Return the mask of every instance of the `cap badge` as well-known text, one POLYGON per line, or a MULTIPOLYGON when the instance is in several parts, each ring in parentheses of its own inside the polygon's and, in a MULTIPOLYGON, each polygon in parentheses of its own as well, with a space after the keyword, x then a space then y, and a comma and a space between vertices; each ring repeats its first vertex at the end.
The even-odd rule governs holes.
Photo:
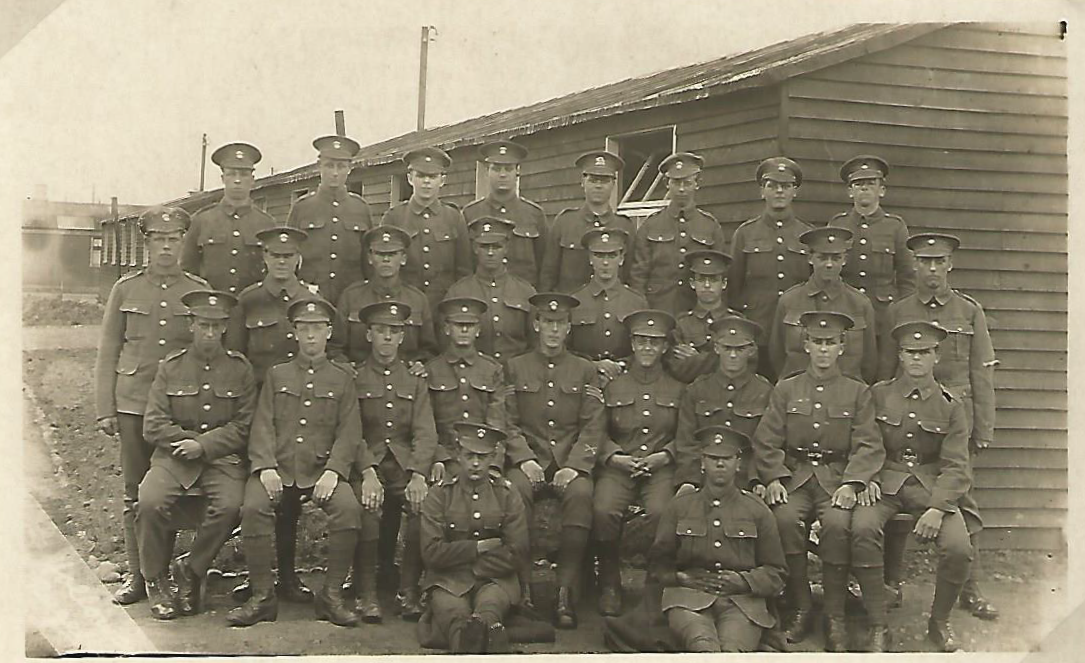
POLYGON ((461 306, 461 312, 465 313, 469 312, 469 307, 465 305, 463 306, 461 306))
POLYGON ((486 436, 486 431, 487 430, 479 428, 477 432, 477 437, 480 439, 484 439, 486 436))
POLYGON ((218 301, 217 297, 213 295, 208 297, 208 305, 214 306, 217 305, 218 301))
POLYGON ((280 241, 283 242, 287 242, 289 239, 289 235, 286 233, 281 233, 279 236, 280 241))
POLYGON ((162 214, 162 220, 165 221, 169 221, 170 219, 170 215, 167 211, 162 214))
POLYGON ((389 311, 391 315, 399 315, 398 307, 395 305, 390 305, 389 307, 389 311))
POLYGON ((387 242, 391 241, 391 235, 388 233, 383 233, 382 236, 382 241, 387 242))
POLYGON ((731 335, 735 335, 737 334, 737 330, 734 328, 732 328, 728 330, 731 335))
POLYGON ((309 303, 307 306, 307 312, 311 313, 315 313, 316 311, 316 304, 314 303, 309 303))
POLYGON ((425 156, 424 159, 426 162, 430 162, 432 161, 432 157, 430 156, 425 156))
POLYGON ((244 158, 244 151, 238 149, 235 153, 235 157, 240 160, 244 158))
POLYGON ((606 243, 610 241, 610 237, 608 233, 605 233, 601 234, 600 239, 602 242, 606 243))
POLYGON ((914 338, 918 340, 922 338, 922 333, 920 332, 915 332, 914 334, 914 338))
POLYGON ((507 147, 505 146, 500 146, 498 152, 501 155, 505 155, 507 152, 507 147))
POLYGON ((827 321, 824 320, 820 320, 819 323, 820 326, 824 328, 825 327, 827 327, 827 321))
POLYGON ((341 142, 337 140, 333 141, 332 145, 334 149, 340 149, 341 147, 341 142))
POLYGON ((866 163, 862 163, 860 167, 860 169, 869 169, 869 164, 866 163))
POLYGON ((722 443, 724 442, 724 438, 722 434, 716 434, 714 438, 714 441, 718 444, 722 443))
POLYGON ((781 163, 780 165, 779 163, 778 168, 777 168, 779 172, 785 172, 786 170, 786 165, 781 163))
POLYGON ((557 311, 559 306, 559 304, 557 300, 551 300, 549 303, 549 309, 552 311, 557 311))
POLYGON ((683 168, 683 161, 679 160, 675 162, 675 167, 678 171, 679 170, 683 168))
POLYGON ((835 241, 836 237, 836 236, 831 234, 827 236, 827 241, 831 243, 835 241))
POLYGON ((489 223, 485 223, 482 227, 482 231, 485 232, 490 232, 491 230, 491 226, 489 223))
POLYGON ((601 156, 597 156, 595 160, 595 165, 600 166, 604 166, 606 165, 606 161, 605 157, 601 156))
POLYGON ((934 245, 936 242, 937 241, 933 238, 931 238, 927 240, 928 245, 934 245))

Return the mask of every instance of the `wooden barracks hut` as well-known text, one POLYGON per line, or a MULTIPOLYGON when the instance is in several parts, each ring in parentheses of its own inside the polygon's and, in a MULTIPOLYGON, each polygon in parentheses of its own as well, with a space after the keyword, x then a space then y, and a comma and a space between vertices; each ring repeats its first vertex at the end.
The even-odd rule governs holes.
MULTIPOLYGON (((664 205, 665 184, 657 177, 659 160, 676 150, 697 152, 707 160, 697 203, 720 219, 727 235, 761 208, 753 171, 762 158, 782 154, 798 160, 806 176, 795 205, 800 218, 821 225, 849 204, 837 171, 845 160, 861 152, 882 155, 893 166, 884 207, 905 217, 912 231, 951 232, 963 239, 951 281, 986 307, 998 359, 996 441, 977 458, 976 483, 987 526, 985 547, 1048 549, 1063 548, 1067 497, 1067 57, 1058 25, 927 24, 867 25, 808 36, 750 52, 634 78, 531 105, 409 134, 362 148, 348 185, 371 203, 376 217, 410 193, 400 155, 424 144, 442 147, 454 158, 442 198, 462 206, 485 192, 484 172, 476 163, 476 146, 489 139, 513 137, 531 150, 522 168, 521 195, 542 204, 549 217, 582 201, 580 176, 572 161, 583 151, 605 147, 621 154, 628 164, 619 181, 615 204, 627 214, 641 218, 664 205)), ((282 222, 294 200, 317 188, 315 163, 258 180, 253 200, 282 222)), ((219 191, 173 201, 193 211, 217 199, 219 191)), ((131 257, 140 253, 107 247, 102 256, 131 257)), ((116 238, 136 237, 117 229, 116 238)))

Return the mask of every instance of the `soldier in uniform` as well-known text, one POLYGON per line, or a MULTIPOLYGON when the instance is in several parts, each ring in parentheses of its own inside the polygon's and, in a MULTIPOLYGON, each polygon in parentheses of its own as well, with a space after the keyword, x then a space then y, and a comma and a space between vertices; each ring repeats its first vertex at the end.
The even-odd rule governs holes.
POLYGON ((140 485, 137 521, 142 568, 151 600, 151 612, 159 620, 201 612, 202 586, 211 563, 238 523, 247 473, 246 448, 257 396, 251 364, 241 353, 224 349, 222 343, 228 316, 237 299, 224 292, 196 289, 181 298, 192 313, 193 344, 166 357, 159 366, 149 392, 144 424, 144 437, 153 447, 151 466, 140 485), (173 577, 178 586, 178 595, 172 598, 168 575, 173 539, 170 512, 174 504, 193 489, 200 490, 207 500, 206 514, 198 529, 189 555, 172 563, 173 577))
POLYGON ((366 257, 362 240, 364 233, 373 226, 369 204, 358 194, 348 191, 346 182, 351 170, 351 162, 361 147, 352 139, 342 136, 325 136, 312 141, 318 152, 317 164, 320 180, 317 190, 295 202, 289 214, 287 225, 304 230, 308 235, 308 241, 302 245, 302 259, 299 276, 304 281, 318 287, 320 296, 331 302, 337 302, 342 291, 351 284, 364 278, 363 270, 366 257))
POLYGON ((402 619, 417 620, 421 614, 419 579, 422 573, 419 531, 419 514, 428 489, 427 483, 437 446, 437 436, 426 378, 413 375, 398 354, 408 321, 413 314, 408 305, 394 300, 369 304, 357 314, 367 326, 366 334, 370 344, 370 356, 357 366, 356 387, 361 409, 362 430, 369 453, 375 463, 384 495, 382 511, 378 514, 368 511, 364 514, 363 540, 355 559, 355 577, 361 579, 362 610, 368 621, 377 621, 381 618, 372 581, 376 577, 378 561, 384 575, 391 578, 402 516, 406 514, 405 544, 396 599, 402 619))
POLYGON ((494 463, 505 434, 498 429, 479 423, 460 421, 453 426, 458 447, 456 454, 456 473, 446 477, 432 488, 423 505, 422 518, 422 554, 426 569, 423 582, 429 598, 426 620, 419 624, 419 634, 429 625, 442 635, 453 653, 504 653, 508 651, 508 638, 503 623, 511 607, 519 603, 521 588, 517 573, 528 546, 528 522, 523 501, 505 479, 495 477, 487 470, 494 463))
MULTIPOLYGON (((790 288, 807 280, 811 273, 805 246, 798 238, 813 227, 796 217, 792 204, 802 182, 802 170, 796 162, 785 157, 774 157, 761 162, 755 175, 765 204, 761 214, 736 228, 731 244, 732 260, 729 271, 728 290, 731 305, 769 332, 772 328, 773 316, 779 297, 790 288)), ((774 378, 767 350, 768 337, 759 341, 759 372, 769 378, 774 378)))
POLYGON ((568 344, 571 351, 592 361, 607 381, 615 379, 623 369, 623 365, 632 353, 629 332, 621 320, 634 311, 647 308, 647 301, 644 296, 620 281, 620 272, 625 259, 625 248, 628 244, 626 232, 607 228, 588 230, 581 239, 582 246, 588 250, 592 278, 572 295, 581 303, 572 313, 572 328, 568 344))
POLYGON ((840 169, 840 176, 853 203, 853 208, 833 216, 828 225, 847 229, 853 233, 854 238, 842 271, 843 280, 870 298, 875 310, 878 343, 893 347, 893 342, 888 336, 891 329, 886 327, 887 309, 892 303, 912 294, 915 289, 914 257, 906 245, 909 234, 907 225, 900 216, 886 212, 881 206, 881 199, 886 195, 889 166, 885 160, 872 155, 859 155, 845 162, 840 169))
POLYGON ((811 592, 807 575, 806 526, 816 518, 821 522, 819 553, 822 562, 824 610, 828 623, 826 642, 828 652, 846 651, 844 608, 850 554, 849 545, 852 511, 858 495, 882 467, 885 456, 869 386, 840 372, 838 361, 844 350, 846 330, 853 324, 849 316, 838 312, 807 312, 800 319, 805 331, 805 346, 811 361, 803 373, 781 380, 773 390, 768 407, 752 439, 760 482, 766 486, 766 500, 776 517, 788 566, 787 595, 795 611, 785 629, 788 641, 797 642, 804 638, 810 626, 811 592))
POLYGON ((210 287, 205 280, 182 271, 178 263, 181 244, 191 223, 189 215, 181 208, 153 207, 140 214, 139 227, 145 238, 148 267, 120 278, 113 286, 105 306, 95 366, 97 422, 99 430, 109 436, 119 435, 124 486, 124 534, 129 573, 124 584, 113 598, 125 606, 147 597, 141 567, 135 523, 139 485, 149 468, 153 448, 143 437, 143 420, 148 393, 160 361, 170 354, 188 346, 192 338, 187 308, 180 299, 188 292, 210 287))
MULTIPOLYGON (((582 172, 582 187, 585 193, 585 205, 564 210, 555 218, 547 237, 538 290, 573 293, 587 283, 590 277, 589 257, 581 242, 582 237, 589 229, 616 228, 626 232, 626 255, 632 255, 632 245, 637 227, 631 219, 614 211, 611 207, 611 198, 618 176, 625 163, 618 155, 603 150, 582 154, 574 163, 582 172)), ((623 282, 628 279, 628 264, 620 275, 623 282)))
POLYGON ((869 299, 841 280, 840 273, 852 235, 846 228, 821 227, 806 232, 799 238, 808 249, 812 273, 810 279, 785 291, 778 301, 770 334, 769 353, 774 373, 783 379, 805 370, 809 357, 804 350, 804 334, 800 324, 800 316, 807 311, 835 311, 845 313, 852 318, 854 325, 847 331, 843 354, 838 363, 843 373, 871 384, 875 381, 878 359, 874 309, 869 299))
POLYGON ((599 611, 605 615, 618 615, 622 609, 622 591, 619 552, 623 515, 638 496, 646 512, 648 531, 654 533, 661 513, 674 494, 675 458, 674 438, 678 419, 678 406, 685 386, 664 372, 662 358, 667 349, 667 340, 676 322, 670 314, 661 310, 640 310, 625 316, 624 323, 632 340, 633 353, 628 371, 608 383, 603 393, 608 427, 599 456, 599 467, 596 480, 593 522, 594 547, 599 560, 599 611))
MULTIPOLYGON (((570 329, 570 313, 579 303, 575 298, 559 293, 538 293, 530 299, 535 311, 534 327, 539 337, 538 348, 509 361, 508 380, 511 390, 508 400, 509 430, 525 436, 532 457, 515 456, 510 446, 510 459, 515 465, 506 475, 522 494, 531 497, 534 489, 552 489, 561 498, 561 532, 558 561, 557 627, 574 629, 577 624, 575 590, 592 523, 592 474, 604 436, 605 419, 598 372, 592 363, 567 351, 565 345, 570 329)), ((531 501, 525 500, 530 519, 531 501)))
POLYGON ((403 340, 397 352, 398 360, 407 361, 412 375, 422 375, 424 363, 434 356, 438 351, 429 299, 422 291, 404 281, 401 270, 408 260, 407 250, 411 243, 411 236, 396 226, 380 226, 370 230, 363 238, 371 277, 366 281, 354 282, 343 291, 336 306, 338 311, 328 352, 332 359, 359 363, 369 358, 371 349, 365 322, 358 317, 358 312, 371 303, 397 301, 407 304, 412 314, 403 327, 403 340))
POLYGON ((728 254, 713 250, 688 252, 686 258, 690 273, 688 278, 690 287, 695 294, 696 301, 691 308, 678 315, 674 336, 674 346, 665 358, 665 364, 671 374, 682 382, 690 383, 700 376, 716 372, 719 359, 714 350, 711 328, 715 321, 726 316, 742 315, 728 306, 726 297, 727 273, 731 260, 728 254))
MULTIPOLYGON (((301 247, 308 241, 306 232, 290 227, 275 227, 260 231, 256 236, 262 245, 266 274, 263 280, 246 288, 240 295, 238 305, 232 311, 225 338, 225 347, 242 353, 251 361, 258 392, 271 366, 292 360, 299 351, 294 329, 287 316, 288 309, 295 302, 314 298, 309 286, 298 279, 297 272, 301 257, 301 247)), ((297 576, 295 568, 297 525, 301 512, 299 491, 291 491, 276 505, 275 540, 278 571, 276 589, 276 597, 292 602, 308 602, 312 600, 312 592, 297 576)), ((251 587, 244 584, 234 589, 235 597, 246 598, 251 587)))
MULTIPOLYGON (((703 484, 699 463, 700 447, 695 436, 696 431, 709 425, 723 425, 737 430, 748 437, 752 437, 767 407, 774 386, 764 377, 755 373, 751 359, 756 355, 756 340, 762 332, 756 323, 736 315, 715 319, 710 329, 713 343, 712 356, 718 358, 714 371, 697 379, 687 387, 680 402, 675 447, 677 461, 676 484, 681 495, 703 484)), ((756 479, 756 469, 752 461, 752 454, 745 454, 736 483, 741 489, 747 489, 756 479)), ((762 487, 758 484, 752 487, 760 493, 762 487)))
POLYGON ((966 498, 971 482, 966 416, 962 403, 953 399, 934 379, 934 369, 939 360, 938 346, 948 335, 944 329, 923 320, 898 324, 890 334, 898 347, 903 371, 900 376, 877 384, 871 389, 887 456, 883 470, 860 496, 852 521, 852 568, 860 584, 871 626, 871 652, 886 651, 888 637, 885 588, 883 584, 883 541, 885 524, 898 512, 909 512, 917 516, 914 533, 921 542, 937 542, 939 558, 935 591, 927 637, 942 651, 955 651, 959 646, 948 619, 968 574, 972 552, 965 515, 977 516, 966 498))
POLYGON ((403 277, 406 283, 424 292, 428 297, 431 312, 443 300, 449 287, 458 280, 470 274, 472 270, 470 243, 463 215, 458 208, 440 200, 439 195, 452 160, 446 153, 436 148, 428 147, 409 152, 402 158, 407 166, 407 180, 414 189, 410 199, 391 207, 383 216, 380 225, 400 227, 411 237, 403 277))
POLYGON ((485 164, 489 190, 488 195, 467 205, 462 212, 469 226, 477 219, 487 217, 511 221, 513 226, 507 245, 507 261, 509 272, 531 285, 533 289, 537 286, 539 273, 542 263, 548 225, 543 208, 533 201, 522 198, 518 192, 520 165, 528 155, 528 148, 509 140, 499 140, 483 144, 479 149, 479 160, 485 164))
POLYGON ((629 286, 646 296, 651 307, 667 311, 676 316, 694 306, 694 296, 687 284, 690 274, 690 253, 701 250, 722 251, 726 242, 721 225, 712 215, 696 207, 696 192, 699 188, 703 157, 685 152, 671 155, 660 163, 659 172, 667 178, 668 206, 645 219, 636 232, 634 253, 629 274, 629 286))
POLYGON ((530 297, 535 294, 535 287, 515 274, 506 264, 508 252, 515 239, 515 230, 510 222, 491 217, 479 217, 471 222, 469 227, 476 259, 476 272, 456 283, 448 290, 447 297, 480 299, 487 304, 487 313, 479 322, 478 349, 505 365, 514 357, 524 353, 530 348, 532 340, 530 297))
POLYGON ((254 181, 254 167, 263 157, 255 146, 243 143, 230 143, 215 150, 211 157, 212 161, 222 169, 223 196, 220 201, 198 211, 192 219, 192 228, 186 235, 181 255, 181 267, 206 279, 215 288, 237 296, 248 286, 260 280, 263 275, 262 253, 257 236, 258 231, 277 225, 274 219, 264 211, 254 207, 250 196, 254 181))
POLYGON ((700 462, 705 481, 701 488, 674 498, 662 515, 650 556, 650 570, 664 587, 661 605, 681 652, 756 652, 763 633, 777 623, 767 604, 783 588, 787 567, 775 518, 761 500, 736 485, 741 456, 748 450, 749 439, 739 431, 723 426, 708 426, 694 433, 702 448, 700 462))
POLYGON ((357 460, 362 433, 351 369, 329 362, 324 350, 331 331, 334 307, 320 298, 295 302, 287 311, 299 344, 299 354, 291 361, 273 366, 268 372, 256 408, 248 448, 252 471, 246 484, 241 514, 244 548, 252 591, 251 599, 227 615, 228 624, 247 627, 262 621, 276 621, 279 606, 272 576, 271 543, 277 504, 293 491, 312 495, 312 499, 328 516, 327 571, 323 588, 314 595, 315 617, 342 626, 354 626, 359 619, 345 604, 341 588, 350 567, 361 524, 361 509, 348 483, 352 464, 365 466, 367 474, 373 472, 371 459, 357 460))
MULTIPOLYGON (((952 397, 963 404, 969 433, 969 448, 972 455, 988 447, 994 438, 995 402, 993 374, 997 361, 983 308, 974 298, 950 288, 947 275, 953 268, 953 254, 961 242, 955 236, 939 234, 917 234, 909 238, 907 245, 916 255, 917 292, 890 305, 888 313, 888 324, 919 320, 937 323, 949 333, 940 345, 940 360, 934 367, 934 377, 952 397)), ((974 554, 969 577, 961 592, 960 603, 975 616, 987 620, 998 619, 998 610, 981 592, 976 579, 979 557, 976 537, 983 527, 979 521, 968 519, 974 554)), ((887 552, 886 573, 890 586, 900 586, 903 545, 887 552)), ((897 374, 899 356, 883 351, 878 374, 883 379, 890 379, 897 374)))

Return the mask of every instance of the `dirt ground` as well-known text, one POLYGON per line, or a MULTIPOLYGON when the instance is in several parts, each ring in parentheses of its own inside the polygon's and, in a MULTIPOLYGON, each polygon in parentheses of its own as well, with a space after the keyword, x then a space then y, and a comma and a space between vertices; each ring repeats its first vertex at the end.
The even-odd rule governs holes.
MULTIPOLYGON (((44 415, 42 422, 27 421, 27 425, 40 425, 46 433, 40 462, 27 465, 33 495, 92 569, 107 561, 125 570, 121 521, 121 482, 117 441, 98 434, 95 429, 93 369, 94 349, 72 350, 39 350, 24 352, 24 382, 27 394, 44 415)), ((165 623, 151 619, 145 603, 125 608, 156 645, 169 652, 238 654, 276 654, 419 653, 413 626, 391 616, 390 596, 385 596, 386 624, 346 629, 312 621, 312 607, 282 604, 278 623, 233 630, 224 625, 224 613, 234 605, 228 591, 237 581, 233 574, 244 567, 238 541, 227 543, 215 564, 230 577, 215 576, 211 583, 210 611, 203 615, 165 623)), ((983 584, 988 595, 1004 612, 998 622, 982 622, 957 609, 953 622, 967 651, 1029 651, 1051 630, 1066 578, 1065 555, 1039 552, 983 551, 983 584)), ((923 637, 933 586, 932 554, 918 549, 910 554, 905 606, 892 614, 895 648, 899 651, 928 651, 923 637)), ((581 625, 577 631, 559 632, 555 644, 522 646, 524 652, 604 652, 601 621, 589 596, 580 607, 581 625)), ((311 585, 319 588, 324 553, 322 512, 307 508, 299 538, 298 565, 311 585)), ((631 605, 640 585, 639 555, 625 555, 626 605, 631 605)), ((545 507, 536 526, 543 533, 544 547, 552 545, 545 535, 548 512, 545 507)), ((797 648, 803 651, 818 651, 822 643, 818 635, 797 648)), ((643 533, 631 532, 631 548, 647 541, 643 533)), ((192 535, 182 535, 178 547, 185 550, 192 535)), ((858 633, 863 617, 856 616, 851 630, 858 633)))
POLYGON ((102 305, 97 302, 96 296, 87 295, 31 293, 23 295, 23 326, 100 325, 104 310, 102 305))

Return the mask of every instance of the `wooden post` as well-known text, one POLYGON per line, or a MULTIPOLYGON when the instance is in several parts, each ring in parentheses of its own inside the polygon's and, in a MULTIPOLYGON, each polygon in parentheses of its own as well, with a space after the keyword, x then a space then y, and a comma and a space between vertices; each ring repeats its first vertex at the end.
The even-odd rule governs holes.
POLYGON ((335 124, 335 132, 337 136, 346 136, 344 112, 343 110, 334 110, 335 124))
POLYGON ((426 94, 428 59, 428 47, 430 39, 430 30, 436 31, 433 26, 422 26, 421 32, 418 103, 417 120, 417 130, 421 131, 425 125, 426 94))
POLYGON ((200 172, 199 191, 203 192, 205 188, 205 176, 207 156, 207 134, 203 132, 202 137, 201 160, 200 172))

